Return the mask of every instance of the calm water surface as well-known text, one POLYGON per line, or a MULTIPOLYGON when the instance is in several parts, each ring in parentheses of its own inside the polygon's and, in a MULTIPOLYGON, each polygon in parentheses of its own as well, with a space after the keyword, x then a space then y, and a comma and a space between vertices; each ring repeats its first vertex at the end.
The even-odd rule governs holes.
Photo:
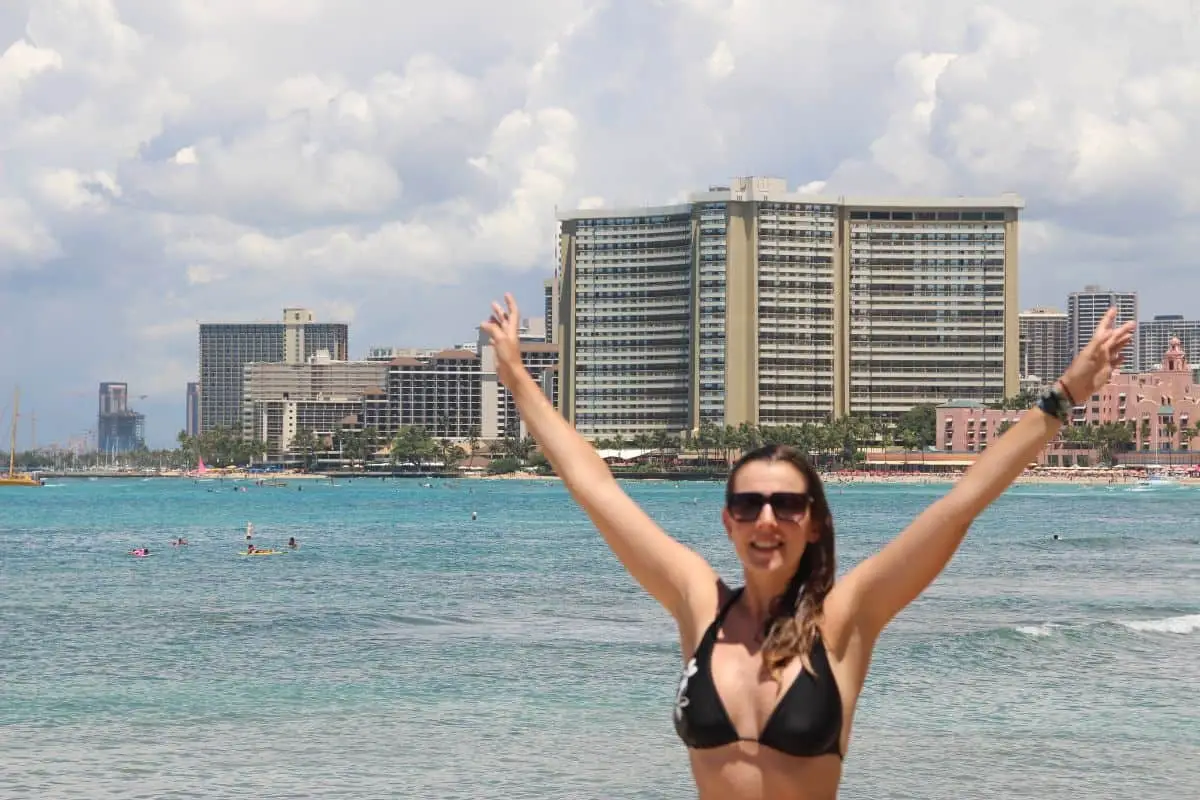
MULTIPOLYGON (((558 483, 531 481, 359 481, 337 485, 307 481, 277 488, 161 480, 58 480, 41 490, 0 489, 0 798, 693 798, 685 753, 670 724, 680 659, 670 618, 636 588, 558 483), (278 557, 239 558, 246 521, 254 521, 260 547, 299 538, 301 550, 278 557), (151 559, 125 556, 134 546, 150 546, 151 559), (182 534, 193 546, 169 547, 182 534)), ((841 798, 1179 798, 1192 795, 1200 779, 1200 490, 1171 486, 1140 492, 1125 487, 1017 487, 980 518, 947 572, 884 633, 860 705, 841 798)), ((946 486, 832 486, 841 571, 880 547, 946 486)), ((667 529, 705 554, 730 581, 737 581, 736 562, 719 525, 720 485, 634 482, 627 488, 667 529)))

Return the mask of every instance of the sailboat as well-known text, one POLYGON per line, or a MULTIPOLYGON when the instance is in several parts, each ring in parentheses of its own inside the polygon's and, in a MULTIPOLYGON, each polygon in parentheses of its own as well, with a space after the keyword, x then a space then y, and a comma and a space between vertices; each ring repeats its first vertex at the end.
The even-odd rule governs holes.
POLYGON ((0 486, 13 486, 36 487, 44 485, 44 481, 39 477, 28 474, 17 474, 15 467, 16 437, 19 414, 19 389, 14 389, 14 401, 10 437, 10 461, 7 475, 0 475, 0 486))
POLYGON ((197 467, 193 470, 189 470, 184 474, 188 477, 199 479, 203 481, 212 481, 212 477, 206 477, 210 470, 204 462, 202 456, 198 456, 197 467))

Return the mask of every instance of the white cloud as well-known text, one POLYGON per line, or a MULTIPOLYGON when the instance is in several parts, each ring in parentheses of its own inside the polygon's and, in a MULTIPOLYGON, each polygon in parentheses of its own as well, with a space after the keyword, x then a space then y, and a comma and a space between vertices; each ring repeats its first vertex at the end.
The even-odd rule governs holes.
POLYGON ((202 285, 221 280, 226 277, 223 273, 219 272, 209 265, 201 264, 193 264, 186 267, 186 272, 187 280, 190 285, 202 285))
POLYGON ((58 168, 44 171, 34 177, 32 187, 37 194, 47 205, 62 211, 104 210, 112 199, 120 197, 121 189, 112 175, 104 172, 97 172, 86 175, 70 168, 58 168))
POLYGON ((22 199, 0 197, 0 273, 23 266, 37 266, 60 255, 60 246, 48 229, 36 216, 29 204, 22 199))
MULTIPOLYGON (((1027 200, 1021 295, 1026 302, 1062 304, 1065 291, 1091 280, 1138 287, 1149 313, 1175 311, 1194 278, 1200 196, 1200 20, 1182 0, 847 3, 818 0, 674 0, 626 4, 589 0, 447 0, 418 7, 367 0, 22 0, 27 13, 0 15, 0 335, 29 342, 0 367, 0 386, 20 377, 46 426, 85 426, 89 409, 62 401, 57 355, 79 349, 78 320, 104 318, 104 345, 81 355, 89 380, 115 377, 165 395, 195 373, 195 320, 275 317, 283 304, 309 304, 325 318, 353 317, 352 349, 359 354, 371 343, 435 345, 469 337, 488 300, 510 286, 529 304, 540 305, 540 279, 553 271, 555 208, 666 202, 737 174, 777 175, 812 193, 1021 193, 1027 200)), ((149 417, 158 441, 169 440, 183 412, 169 403, 149 417)))
POLYGON ((0 102, 15 100, 22 88, 23 83, 44 72, 62 68, 62 60, 59 54, 51 50, 36 47, 22 39, 11 43, 0 57, 0 102))
POLYGON ((170 160, 126 169, 125 177, 133 191, 139 191, 156 204, 182 214, 217 213, 232 219, 252 220, 284 214, 310 218, 333 213, 359 214, 383 211, 401 192, 400 179, 384 157, 352 148, 330 148, 308 136, 305 126, 286 122, 257 131, 228 145, 213 137, 179 150, 170 160))
POLYGON ((707 68, 709 76, 715 79, 723 79, 732 74, 736 66, 733 54, 728 44, 723 40, 718 42, 708 59, 707 68))

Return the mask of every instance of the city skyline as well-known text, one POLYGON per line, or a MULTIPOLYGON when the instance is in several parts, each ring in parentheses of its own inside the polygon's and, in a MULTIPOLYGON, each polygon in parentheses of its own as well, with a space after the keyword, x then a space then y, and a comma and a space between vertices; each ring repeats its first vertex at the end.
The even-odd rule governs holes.
MULTIPOLYGON (((456 338, 435 346, 417 347, 371 343, 364 346, 360 355, 351 347, 346 346, 347 362, 388 361, 395 357, 408 358, 418 354, 424 357, 452 351, 457 348, 466 347, 472 352, 479 341, 478 325, 471 325, 473 336, 456 338)), ((1137 321, 1153 331, 1141 349, 1158 347, 1160 341, 1167 342, 1178 336, 1184 337, 1184 352, 1200 351, 1200 319, 1191 319, 1179 314, 1158 314, 1151 316, 1141 314, 1142 318, 1137 321)), ((1026 315, 1061 315, 1065 334, 1068 314, 1059 308, 1068 306, 1071 295, 1080 293, 1091 294, 1101 293, 1132 294, 1136 303, 1138 290, 1127 286, 1121 289, 1093 284, 1088 284, 1068 294, 1063 303, 1018 308, 1017 316, 1020 320, 1020 347, 1018 357, 1021 380, 1027 375, 1023 367, 1028 359, 1025 348, 1026 315)), ((159 444, 146 440, 150 448, 175 446, 175 437, 180 431, 187 432, 187 416, 193 413, 191 402, 193 387, 199 388, 199 381, 187 381, 178 407, 173 413, 184 421, 170 435, 170 440, 159 444)), ((525 314, 526 305, 522 305, 522 321, 537 328, 529 330, 531 335, 540 337, 547 318, 525 314)), ((266 315, 250 321, 237 322, 230 320, 215 324, 238 326, 281 326, 281 323, 268 322, 266 315)), ((1139 353, 1137 363, 1126 372, 1148 372, 1158 368, 1158 364, 1139 353)), ((554 283, 552 279, 544 279, 539 281, 542 298, 548 302, 554 283)), ((342 323, 318 323, 313 316, 307 316, 306 322, 320 326, 338 326, 342 323)), ((308 315, 310 310, 296 307, 284 308, 285 317, 290 312, 303 312, 308 315)), ((92 437, 90 447, 96 446, 98 437, 96 428, 87 431, 92 437)), ((21 415, 27 421, 35 411, 25 410, 21 415)), ((550 305, 536 305, 535 310, 550 310, 550 305)), ((71 437, 77 447, 82 435, 77 434, 71 437)), ((544 329, 547 336, 552 332, 548 323, 544 329)), ((24 432, 18 432, 18 442, 23 441, 24 432)), ((49 446, 44 438, 38 443, 42 446, 49 446)), ((147 395, 138 395, 138 399, 145 400, 147 395)), ((203 324, 214 324, 197 322, 197 330, 203 324)), ((322 357, 315 351, 310 356, 322 357)), ((102 393, 106 382, 101 382, 102 393)), ((955 397, 951 400, 961 400, 965 398, 955 397)))
POLYGON ((61 442, 94 426, 89 402, 99 381, 118 379, 138 388, 151 446, 169 446, 184 423, 183 387, 196 377, 195 324, 202 319, 259 319, 292 304, 353 325, 356 358, 374 343, 437 347, 468 338, 492 299, 512 290, 530 316, 542 305, 541 283, 554 267, 556 210, 672 204, 701 187, 749 174, 784 177, 791 188, 833 196, 1023 196, 1018 306, 1062 305, 1066 293, 1091 283, 1138 289, 1142 316, 1198 313, 1178 300, 1195 290, 1199 204, 1191 142, 1200 131, 1184 77, 1200 69, 1200 26, 1189 4, 1093 4, 1082 27, 1073 6, 1043 3, 866 4, 780 5, 767 14, 730 2, 603 4, 522 0, 504 7, 461 0, 414 9, 314 1, 286 6, 253 2, 166 6, 90 1, 69 15, 49 0, 0 3, 0 142, 7 157, 0 175, 0 339, 13 344, 0 362, 0 397, 19 384, 26 413, 38 415, 38 443, 61 442))

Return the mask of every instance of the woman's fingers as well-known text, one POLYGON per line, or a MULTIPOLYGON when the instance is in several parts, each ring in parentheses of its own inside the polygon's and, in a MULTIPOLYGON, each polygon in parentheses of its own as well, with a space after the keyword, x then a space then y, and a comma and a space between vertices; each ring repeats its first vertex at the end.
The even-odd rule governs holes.
POLYGON ((511 293, 505 293, 504 298, 505 308, 495 301, 491 302, 492 314, 490 320, 481 325, 481 329, 486 330, 493 339, 501 335, 516 336, 519 322, 519 311, 515 299, 511 293))

